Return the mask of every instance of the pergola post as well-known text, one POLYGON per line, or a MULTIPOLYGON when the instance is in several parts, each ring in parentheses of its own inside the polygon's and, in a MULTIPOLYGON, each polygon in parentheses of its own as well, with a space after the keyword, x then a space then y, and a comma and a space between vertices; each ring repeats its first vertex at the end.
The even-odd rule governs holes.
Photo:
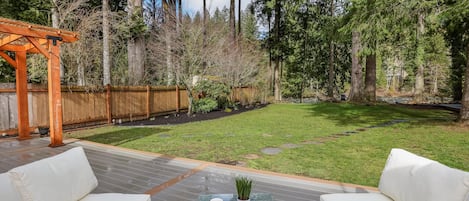
POLYGON ((18 117, 18 126, 19 140, 30 139, 29 123, 28 108, 27 73, 26 56, 26 51, 18 51, 15 53, 16 69, 16 86, 18 117))
POLYGON ((62 113, 61 92, 60 73, 60 60, 59 56, 60 50, 60 42, 53 39, 55 41, 49 41, 49 50, 50 56, 48 62, 48 92, 49 102, 50 132, 50 147, 55 147, 64 145, 63 141, 62 132, 62 124, 63 120, 62 113))

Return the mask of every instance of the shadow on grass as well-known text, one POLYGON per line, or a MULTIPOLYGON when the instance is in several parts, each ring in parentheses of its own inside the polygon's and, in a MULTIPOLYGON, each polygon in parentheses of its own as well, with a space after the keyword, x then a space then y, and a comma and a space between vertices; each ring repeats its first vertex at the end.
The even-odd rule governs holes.
POLYGON ((418 124, 435 123, 435 121, 428 121, 424 119, 433 120, 442 119, 441 122, 449 122, 451 115, 444 110, 439 110, 435 109, 429 110, 415 109, 394 105, 362 105, 346 103, 320 103, 322 104, 309 105, 305 105, 305 109, 310 110, 313 116, 321 116, 329 120, 334 122, 338 125, 374 125, 395 120, 403 119, 412 121, 415 120, 420 120, 418 124))
POLYGON ((113 145, 117 146, 126 143, 153 135, 169 131, 169 129, 155 128, 127 128, 122 130, 100 133, 102 134, 97 134, 90 136, 79 138, 81 139, 100 143, 113 145))

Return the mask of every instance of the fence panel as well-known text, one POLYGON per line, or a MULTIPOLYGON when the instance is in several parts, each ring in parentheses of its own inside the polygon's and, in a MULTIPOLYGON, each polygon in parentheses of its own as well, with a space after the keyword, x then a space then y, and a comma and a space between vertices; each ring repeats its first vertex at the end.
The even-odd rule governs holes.
POLYGON ((90 93, 83 91, 75 91, 77 92, 69 91, 66 92, 62 92, 63 118, 64 124, 73 124, 87 122, 105 120, 107 119, 106 108, 106 92, 96 92, 90 93))
MULTIPOLYGON (((108 119, 107 105, 110 104, 111 114, 111 118, 116 119, 121 118, 131 120, 138 118, 144 118, 149 115, 172 112, 177 110, 177 92, 176 87, 110 87, 110 99, 108 99, 106 90, 88 91, 82 87, 70 87, 62 90, 63 124, 65 125, 95 122, 101 122, 108 119)), ((28 93, 29 113, 30 127, 45 127, 49 126, 48 96, 47 88, 43 86, 31 86, 28 93)), ((17 128, 17 103, 15 90, 11 88, 0 89, 0 131, 5 131, 17 128)), ((234 88, 232 91, 232 100, 241 102, 243 104, 254 103, 257 92, 255 88, 234 88)), ((189 104, 186 89, 179 89, 179 109, 187 109, 189 104)))
POLYGON ((131 118, 138 116, 146 115, 146 97, 147 99, 146 89, 140 88, 112 88, 111 98, 112 118, 131 118))

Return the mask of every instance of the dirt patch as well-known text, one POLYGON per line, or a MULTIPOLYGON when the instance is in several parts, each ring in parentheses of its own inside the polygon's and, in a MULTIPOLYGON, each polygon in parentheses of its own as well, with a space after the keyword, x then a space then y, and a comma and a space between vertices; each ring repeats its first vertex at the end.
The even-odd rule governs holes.
POLYGON ((189 116, 185 113, 179 113, 167 115, 163 116, 153 117, 147 120, 128 122, 117 125, 126 126, 135 126, 158 125, 170 125, 186 123, 199 121, 210 120, 220 118, 245 112, 265 107, 267 104, 258 104, 260 105, 252 106, 240 107, 238 110, 234 110, 230 112, 220 111, 213 111, 209 113, 204 114, 200 113, 194 114, 191 116, 189 116))

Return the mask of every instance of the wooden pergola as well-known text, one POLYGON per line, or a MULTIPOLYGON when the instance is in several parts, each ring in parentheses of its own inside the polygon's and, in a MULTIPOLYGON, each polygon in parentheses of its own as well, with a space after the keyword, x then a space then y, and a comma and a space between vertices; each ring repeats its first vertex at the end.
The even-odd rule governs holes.
POLYGON ((18 128, 19 140, 23 140, 31 138, 29 124, 28 107, 27 70, 26 55, 29 53, 38 53, 44 55, 48 60, 48 98, 50 126, 50 146, 55 147, 63 145, 62 128, 62 114, 61 91, 60 68, 60 47, 61 43, 70 43, 78 40, 78 36, 76 33, 33 24, 31 24, 4 18, 0 18, 0 56, 8 62, 15 69, 16 75, 16 88, 18 111, 18 128))

